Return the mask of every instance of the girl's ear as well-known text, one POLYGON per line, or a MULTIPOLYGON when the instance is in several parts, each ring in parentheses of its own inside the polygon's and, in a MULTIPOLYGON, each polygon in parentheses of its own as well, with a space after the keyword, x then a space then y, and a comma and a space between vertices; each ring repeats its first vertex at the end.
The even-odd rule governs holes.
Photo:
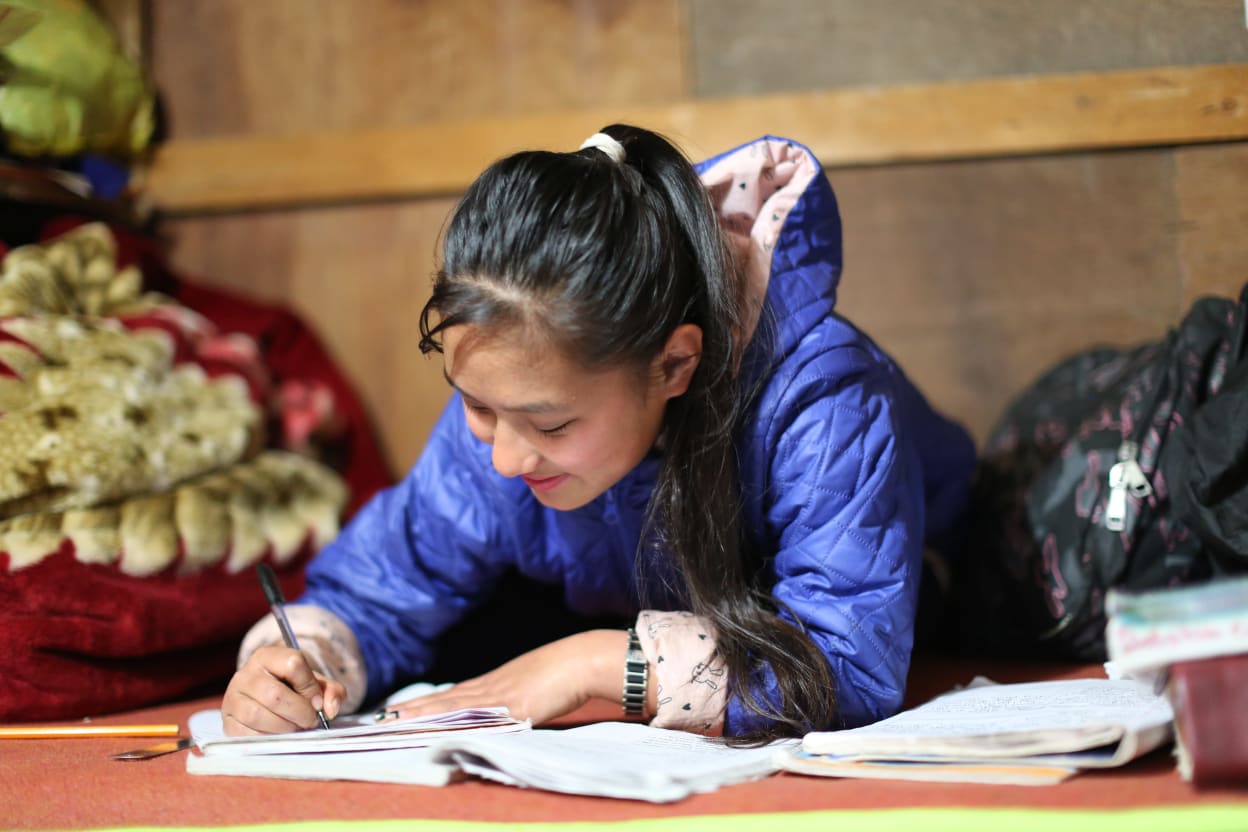
POLYGON ((699 364, 702 348, 702 329, 695 324, 685 323, 677 327, 669 337, 660 358, 662 394, 666 400, 684 394, 690 385, 693 374, 699 364))

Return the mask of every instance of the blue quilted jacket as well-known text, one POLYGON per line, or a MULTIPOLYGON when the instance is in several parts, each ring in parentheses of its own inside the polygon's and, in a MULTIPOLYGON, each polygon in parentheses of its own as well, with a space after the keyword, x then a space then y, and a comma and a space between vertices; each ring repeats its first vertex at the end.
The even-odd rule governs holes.
MULTIPOLYGON (((950 532, 962 507, 973 464, 974 446, 964 430, 935 413, 890 358, 834 309, 841 264, 841 228, 835 196, 820 171, 792 206, 775 241, 760 328, 747 353, 747 369, 762 387, 739 438, 740 474, 748 527, 774 572, 773 594, 782 615, 795 617, 826 655, 836 681, 841 718, 847 728, 893 714, 901 705, 910 658, 924 542, 950 532)), ((645 509, 660 461, 653 455, 588 506, 562 513, 540 506, 520 479, 504 479, 491 466, 491 449, 471 436, 457 395, 447 405, 415 467, 399 484, 375 497, 309 566, 304 600, 336 612, 356 633, 366 663, 370 698, 387 692, 401 678, 417 676, 430 666, 439 636, 488 595, 509 567, 536 581, 561 584, 570 609, 587 616, 636 614, 639 605, 634 566, 645 509)), ((759 727, 759 718, 730 696, 724 727, 729 735, 759 727)), ((774 681, 764 667, 759 684, 774 692, 774 681)), ((698 166, 704 171, 723 156, 698 166)))

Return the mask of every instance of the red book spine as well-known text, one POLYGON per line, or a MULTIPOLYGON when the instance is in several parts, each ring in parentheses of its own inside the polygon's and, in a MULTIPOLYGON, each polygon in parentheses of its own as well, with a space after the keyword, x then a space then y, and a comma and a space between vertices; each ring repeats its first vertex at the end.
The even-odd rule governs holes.
POLYGON ((1168 693, 1174 713, 1179 770, 1183 777, 1197 785, 1248 785, 1248 653, 1175 663, 1171 666, 1168 693))

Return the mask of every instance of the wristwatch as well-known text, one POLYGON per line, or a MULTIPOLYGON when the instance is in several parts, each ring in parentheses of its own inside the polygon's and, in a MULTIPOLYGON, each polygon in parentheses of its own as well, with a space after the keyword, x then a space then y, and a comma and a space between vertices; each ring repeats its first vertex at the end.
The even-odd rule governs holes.
POLYGON ((635 629, 629 628, 626 654, 622 702, 625 717, 644 717, 649 666, 640 646, 640 642, 635 629))

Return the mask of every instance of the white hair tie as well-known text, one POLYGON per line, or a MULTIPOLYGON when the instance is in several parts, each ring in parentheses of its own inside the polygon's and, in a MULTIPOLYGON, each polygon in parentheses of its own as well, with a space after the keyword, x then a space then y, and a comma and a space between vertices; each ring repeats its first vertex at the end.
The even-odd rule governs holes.
POLYGON ((618 164, 623 164, 626 156, 625 149, 619 141, 605 133, 599 132, 590 136, 581 144, 580 149, 597 148, 618 164))

